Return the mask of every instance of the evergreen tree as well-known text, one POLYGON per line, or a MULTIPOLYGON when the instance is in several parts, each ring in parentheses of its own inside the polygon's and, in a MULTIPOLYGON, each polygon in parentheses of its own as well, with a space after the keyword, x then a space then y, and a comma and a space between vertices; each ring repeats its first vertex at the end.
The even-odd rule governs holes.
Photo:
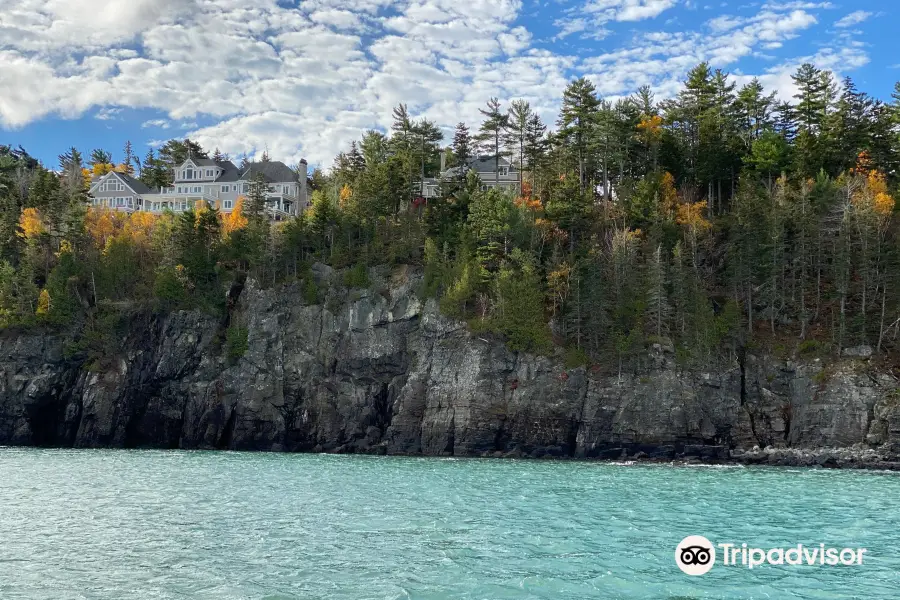
POLYGON ((467 169, 468 162, 472 157, 472 139, 468 128, 465 123, 461 122, 456 125, 452 148, 453 155, 455 159, 456 165, 460 167, 460 176, 464 179, 467 169))
POLYGON ((534 115, 528 102, 523 100, 513 100, 508 110, 507 121, 507 130, 504 137, 504 145, 512 151, 513 163, 516 167, 519 175, 518 188, 520 194, 523 188, 523 173, 527 163, 526 154, 529 138, 529 125, 534 115))
POLYGON ((576 160, 579 182, 582 193, 586 187, 590 178, 591 158, 595 142, 594 134, 600 102, 596 94, 596 89, 592 83, 583 77, 571 82, 563 93, 561 111, 557 123, 559 130, 558 135, 571 148, 576 160))
POLYGON ((89 164, 93 167, 100 165, 105 165, 112 164, 112 155, 108 152, 104 150, 100 149, 94 149, 91 153, 89 164))
POLYGON ((509 121, 509 115, 502 112, 497 98, 492 98, 488 101, 486 109, 478 109, 485 119, 482 123, 476 139, 483 150, 494 162, 495 180, 495 185, 499 186, 499 160, 505 153, 503 145, 503 136, 509 121))

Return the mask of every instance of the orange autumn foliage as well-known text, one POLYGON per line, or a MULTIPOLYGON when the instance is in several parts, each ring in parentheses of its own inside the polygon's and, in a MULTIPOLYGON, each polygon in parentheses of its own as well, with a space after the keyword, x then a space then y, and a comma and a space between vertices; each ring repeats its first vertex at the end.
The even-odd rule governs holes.
POLYGON ((673 218, 676 214, 678 207, 678 199, 675 187, 675 180, 673 175, 667 171, 663 174, 660 186, 660 195, 659 199, 661 212, 669 218, 673 218))
POLYGON ((707 205, 706 201, 689 204, 682 204, 678 206, 677 212, 676 223, 685 226, 693 232, 698 233, 710 228, 711 224, 703 215, 707 205))
POLYGON ((248 220, 243 214, 244 196, 239 196, 236 201, 234 207, 231 212, 223 217, 223 232, 225 235, 229 235, 235 231, 242 229, 247 226, 248 220))
POLYGON ((662 134, 662 127, 663 119, 659 116, 653 116, 649 117, 644 117, 637 126, 637 129, 645 136, 648 141, 654 141, 660 138, 662 134))

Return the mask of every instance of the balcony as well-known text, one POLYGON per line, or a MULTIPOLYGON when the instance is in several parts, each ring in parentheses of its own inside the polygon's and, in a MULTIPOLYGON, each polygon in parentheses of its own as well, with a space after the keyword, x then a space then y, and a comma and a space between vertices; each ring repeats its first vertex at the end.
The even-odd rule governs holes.
MULTIPOLYGON (((187 192, 183 191, 179 192, 177 187, 160 188, 160 191, 144 195, 155 201, 179 200, 181 199, 206 200, 212 204, 219 199, 218 192, 212 193, 206 187, 200 192, 187 192)), ((189 189, 189 186, 183 186, 182 189, 189 189)))

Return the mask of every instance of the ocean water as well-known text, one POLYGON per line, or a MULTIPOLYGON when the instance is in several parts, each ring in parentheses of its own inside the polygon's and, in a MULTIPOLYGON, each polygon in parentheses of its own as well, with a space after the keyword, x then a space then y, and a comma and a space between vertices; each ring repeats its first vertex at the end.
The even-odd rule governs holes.
POLYGON ((765 468, 722 468, 568 462, 195 452, 0 449, 0 600, 304 599, 665 599, 714 598, 777 599, 900 598, 900 475, 891 473, 765 468), (727 567, 719 564, 700 578, 683 574, 674 563, 675 547, 687 535, 765 548, 803 545, 867 548, 863 565, 727 567))

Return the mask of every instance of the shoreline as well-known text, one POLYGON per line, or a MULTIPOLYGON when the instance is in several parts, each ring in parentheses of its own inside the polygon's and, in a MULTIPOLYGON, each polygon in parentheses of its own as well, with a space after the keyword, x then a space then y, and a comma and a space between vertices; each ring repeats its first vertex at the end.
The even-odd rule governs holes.
POLYGON ((358 452, 313 450, 307 451, 261 450, 244 449, 230 450, 213 448, 93 447, 40 446, 30 445, 0 445, 0 450, 84 450, 206 452, 213 453, 294 454, 340 456, 354 455, 379 457, 478 460, 517 460, 550 462, 554 461, 567 462, 600 463, 621 466, 634 466, 655 465, 677 467, 789 467, 811 469, 886 471, 900 472, 900 459, 891 453, 882 453, 875 449, 856 447, 830 448, 755 448, 750 450, 734 449, 720 456, 703 456, 683 454, 674 456, 646 454, 640 451, 633 455, 610 456, 608 451, 605 456, 580 456, 545 454, 538 456, 517 451, 459 455, 441 455, 410 453, 390 453, 375 451, 358 452))

